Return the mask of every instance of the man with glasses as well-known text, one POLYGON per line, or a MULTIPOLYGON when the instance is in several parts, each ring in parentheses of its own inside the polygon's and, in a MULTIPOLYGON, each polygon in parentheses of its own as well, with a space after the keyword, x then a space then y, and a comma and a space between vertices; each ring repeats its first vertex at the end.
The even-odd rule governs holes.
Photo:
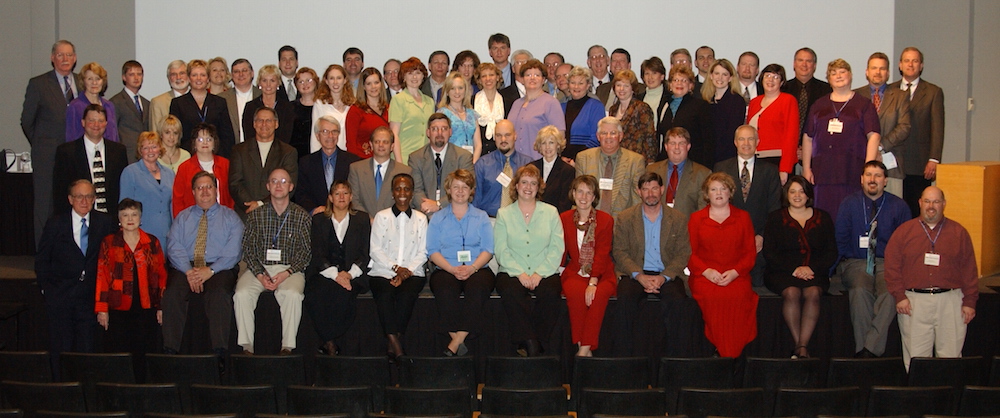
POLYGON ((298 176, 297 152, 292 146, 273 139, 278 123, 275 111, 268 107, 261 107, 255 112, 253 124, 256 134, 255 140, 243 142, 233 147, 229 175, 229 186, 231 195, 235 201, 235 208, 240 217, 245 220, 248 213, 262 205, 269 195, 267 188, 267 175, 275 169, 282 168, 294 179, 298 176))
POLYGON ((337 144, 341 127, 340 122, 330 114, 319 117, 314 125, 315 139, 320 143, 321 149, 313 153, 300 158, 297 186, 298 191, 295 195, 295 202, 312 214, 322 212, 325 208, 331 185, 336 181, 347 181, 350 169, 350 165, 361 159, 353 154, 339 149, 337 144))
POLYGON ((261 96, 262 92, 260 89, 252 84, 254 77, 253 69, 251 64, 246 58, 241 58, 234 61, 231 67, 234 88, 222 92, 218 95, 226 100, 230 118, 232 124, 233 132, 238 134, 237 143, 242 143, 246 140, 242 122, 243 110, 247 103, 261 96))
POLYGON ((690 135, 687 130, 682 127, 674 127, 667 131, 664 143, 667 159, 648 165, 646 171, 658 173, 665 181, 664 201, 667 205, 679 211, 687 218, 694 212, 704 207, 708 203, 701 197, 701 187, 705 179, 711 174, 711 170, 689 159, 688 155, 691 148, 690 135))
POLYGON ((591 90, 589 93, 594 94, 597 88, 606 83, 611 83, 611 76, 608 71, 609 60, 607 49, 600 45, 593 45, 588 49, 587 56, 587 65, 591 71, 593 79, 591 85, 591 90))
POLYGON ((429 140, 428 144, 410 154, 407 161, 412 170, 411 174, 414 180, 412 207, 428 215, 437 211, 449 202, 447 194, 442 186, 446 176, 458 169, 473 171, 472 154, 466 150, 448 142, 452 132, 450 119, 442 113, 433 113, 428 120, 426 134, 429 140))
POLYGON ((576 163, 576 172, 577 176, 586 174, 591 175, 599 180, 600 203, 597 209, 604 211, 616 217, 618 213, 625 209, 641 202, 638 191, 634 185, 638 184, 639 177, 645 173, 645 158, 641 155, 620 146, 623 135, 623 128, 620 121, 616 117, 608 116, 598 122, 597 136, 600 143, 599 147, 588 149, 577 154, 576 163))

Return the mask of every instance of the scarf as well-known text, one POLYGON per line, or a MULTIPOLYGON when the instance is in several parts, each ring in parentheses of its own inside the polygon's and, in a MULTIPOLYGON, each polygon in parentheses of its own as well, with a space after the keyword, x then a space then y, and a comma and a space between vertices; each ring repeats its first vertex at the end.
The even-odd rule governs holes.
POLYGON ((579 211, 574 211, 574 224, 578 230, 585 232, 582 244, 580 246, 579 264, 581 265, 580 272, 583 275, 590 275, 592 270, 592 265, 594 260, 595 248, 596 210, 595 208, 591 208, 589 215, 585 222, 581 222, 579 218, 580 214, 579 211))
POLYGON ((494 138, 494 130, 497 121, 504 119, 504 105, 502 96, 497 91, 492 104, 492 109, 490 109, 490 104, 485 92, 481 91, 475 95, 474 105, 478 118, 478 124, 485 128, 485 135, 484 140, 488 139, 491 140, 494 138))

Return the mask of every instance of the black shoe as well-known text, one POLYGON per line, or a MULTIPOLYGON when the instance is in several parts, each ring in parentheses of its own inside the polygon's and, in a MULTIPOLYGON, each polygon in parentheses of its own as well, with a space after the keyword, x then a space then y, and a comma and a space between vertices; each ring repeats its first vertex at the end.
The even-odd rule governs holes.
POLYGON ((876 358, 880 357, 870 351, 866 348, 863 348, 861 351, 857 352, 854 356, 854 358, 865 359, 876 358))
POLYGON ((540 355, 543 351, 540 344, 537 340, 526 340, 524 346, 525 344, 526 357, 536 357, 540 355))
POLYGON ((339 350, 333 341, 328 341, 318 348, 318 353, 331 356, 335 356, 339 354, 339 350))
POLYGON ((226 359, 227 355, 226 349, 222 348, 213 349, 218 361, 218 370, 221 376, 226 373, 226 359))
POLYGON ((171 348, 165 347, 164 346, 163 353, 164 354, 171 355, 175 355, 179 354, 177 350, 171 348))

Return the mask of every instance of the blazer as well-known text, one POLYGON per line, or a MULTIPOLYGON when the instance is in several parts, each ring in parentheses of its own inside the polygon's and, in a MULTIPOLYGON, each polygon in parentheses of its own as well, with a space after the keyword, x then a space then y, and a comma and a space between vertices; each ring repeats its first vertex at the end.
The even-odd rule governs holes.
MULTIPOLYGON (((693 93, 689 93, 683 97, 676 114, 671 113, 669 102, 671 93, 664 91, 668 105, 662 107, 659 114, 659 123, 657 127, 657 132, 660 145, 667 141, 666 134, 672 127, 684 127, 689 133, 691 146, 688 158, 704 166, 714 165, 715 160, 714 145, 714 135, 710 105, 699 96, 693 93)), ((666 159, 665 149, 660 147, 658 160, 666 159)))
POLYGON ((88 225, 88 243, 86 252, 82 251, 74 240, 74 226, 70 208, 58 212, 46 222, 35 258, 35 270, 37 277, 37 282, 43 293, 46 305, 70 310, 77 303, 83 302, 93 306, 96 286, 97 264, 100 246, 103 238, 112 232, 112 218, 107 214, 91 210, 88 225))
MULTIPOLYGON (((792 78, 783 84, 781 88, 781 92, 790 94, 797 99, 800 91, 805 88, 808 99, 808 105, 806 111, 806 115, 808 115, 813 104, 818 99, 832 93, 832 89, 829 84, 814 77, 809 80, 804 84, 800 82, 795 78, 793 73, 792 78)), ((804 126, 800 126, 800 136, 804 131, 804 126)))
MULTIPOLYGON (((367 274, 370 257, 369 251, 371 230, 371 220, 368 214, 362 211, 358 211, 350 216, 347 229, 342 243, 345 253, 343 266, 339 266, 338 271, 350 270, 350 265, 357 265, 363 273, 362 278, 367 274)), ((331 218, 324 213, 319 213, 312 216, 311 236, 312 258, 305 272, 306 280, 327 279, 318 275, 319 273, 329 267, 336 266, 331 259, 329 244, 331 239, 337 239, 331 218)))
MULTIPOLYGON (((888 171, 888 177, 901 179, 905 177, 905 169, 902 152, 911 129, 910 118, 910 104, 906 92, 891 86, 886 86, 881 104, 877 110, 879 115, 881 137, 880 144, 883 152, 893 152, 897 162, 897 167, 888 171)), ((871 100, 871 89, 868 84, 853 90, 861 96, 871 100)))
POLYGON ((118 130, 120 142, 126 146, 127 156, 130 163, 135 163, 138 159, 136 152, 138 147, 137 140, 140 134, 145 131, 153 131, 157 133, 158 129, 150 127, 150 101, 140 95, 139 98, 143 111, 140 113, 136 107, 134 99, 125 88, 117 94, 108 99, 115 107, 116 113, 116 122, 118 130))
MULTIPOLYGON (((611 82, 605 83, 597 87, 595 93, 597 97, 605 107, 607 110, 612 105, 618 102, 617 97, 614 93, 614 86, 615 80, 612 78, 611 82)), ((634 97, 640 98, 645 95, 645 84, 639 82, 639 86, 633 93, 634 97)))
MULTIPOLYGON (((278 97, 274 109, 277 114, 278 123, 275 133, 275 139, 286 144, 290 143, 291 138, 294 127, 295 117, 294 105, 286 100, 282 100, 278 97)), ((253 126, 253 121, 255 112, 264 105, 262 96, 258 96, 245 105, 242 120, 242 124, 245 140, 256 138, 256 132, 253 126)))
MULTIPOLYGON (((612 243, 614 228, 614 220, 608 213, 594 209, 590 209, 596 211, 595 244, 592 267, 590 275, 601 280, 605 279, 612 280, 615 285, 617 284, 617 277, 612 256, 612 243)), ((569 277, 579 277, 580 266, 580 249, 578 243, 578 234, 574 219, 575 210, 560 213, 560 219, 563 230, 565 251, 564 264, 565 269, 562 275, 575 275, 569 277)))
MULTIPOLYGON (((150 99, 150 104, 148 113, 150 114, 150 130, 158 131, 159 128, 170 113, 169 111, 171 102, 175 98, 173 90, 169 90, 150 99)), ((184 143, 182 147, 186 148, 189 145, 184 143)))
MULTIPOLYGON (((242 114, 239 111, 236 95, 236 88, 230 88, 218 94, 217 96, 225 100, 229 116, 234 134, 238 136, 240 131, 241 123, 241 117, 246 113, 242 114)), ((251 86, 252 97, 251 101, 248 101, 244 109, 255 99, 259 98, 262 94, 262 92, 257 86, 251 86)), ((254 138, 244 129, 244 140, 247 141, 251 138, 254 138)))
POLYGON ((738 156, 718 163, 714 168, 714 172, 723 172, 731 176, 736 183, 736 190, 731 198, 731 203, 735 206, 748 212, 752 221, 756 235, 762 235, 767 221, 768 214, 781 208, 781 197, 782 189, 778 169, 772 164, 763 162, 759 160, 755 161, 750 189, 746 201, 743 197, 740 182, 740 173, 742 169, 739 165, 738 156))
MULTIPOLYGON (((545 189, 541 197, 541 200, 554 206, 560 214, 570 209, 574 206, 573 200, 569 197, 570 187, 573 181, 577 176, 575 168, 564 162, 561 158, 557 156, 547 179, 544 179, 545 189)), ((531 162, 544 176, 543 159, 539 159, 531 162)))
POLYGON ((514 102, 518 99, 522 97, 515 83, 512 82, 512 84, 497 91, 503 99, 504 103, 504 117, 506 118, 509 114, 513 106, 514 102))
MULTIPOLYGON (((924 169, 928 160, 933 159, 941 161, 942 156, 945 122, 945 116, 943 92, 941 88, 921 78, 909 102, 910 131, 901 153, 896 153, 897 160, 901 157, 904 162, 903 171, 907 175, 923 176, 924 169)), ((887 89, 900 90, 901 81, 895 81, 887 89)))
POLYGON ((403 173, 410 174, 412 170, 409 166, 402 164, 391 158, 388 160, 382 187, 379 194, 375 194, 375 158, 370 158, 351 163, 348 180, 353 192, 353 202, 356 208, 365 212, 372 216, 382 210, 390 207, 394 204, 391 191, 391 180, 396 174, 403 173))
MULTIPOLYGON (((93 181, 84 142, 86 138, 82 137, 74 141, 65 143, 56 149, 52 186, 53 208, 54 213, 69 211, 71 207, 67 198, 69 185, 74 181, 80 179, 85 179, 93 181)), ((128 164, 124 145, 105 139, 102 158, 105 171, 105 181, 107 212, 117 217, 117 207, 120 197, 120 181, 122 172, 128 164)), ((38 169, 48 169, 39 163, 38 169)))
MULTIPOLYGON (((437 188, 435 158, 431 145, 427 144, 409 155, 408 161, 414 181, 413 198, 410 205, 418 210, 423 199, 435 200, 437 188)), ((451 143, 447 143, 445 156, 442 162, 440 200, 441 207, 450 202, 444 189, 444 181, 447 175, 459 169, 466 169, 473 173, 472 155, 471 153, 451 143)), ((391 181, 390 178, 383 181, 391 181)))
POLYGON ((199 123, 203 121, 211 124, 216 128, 218 136, 217 155, 229 158, 236 139, 234 131, 226 112, 227 105, 225 100, 215 95, 208 93, 204 101, 204 107, 200 110, 192 94, 189 92, 172 100, 169 109, 169 114, 178 118, 182 125, 181 136, 179 145, 193 154, 196 152, 191 148, 191 130, 199 123), (206 112, 203 120, 200 111, 206 112))
MULTIPOLYGON (((685 163, 683 168, 680 172, 680 176, 674 198, 674 204, 673 208, 677 210, 687 217, 692 213, 706 206, 707 204, 702 197, 701 192, 702 185, 705 180, 711 173, 710 169, 689 159, 685 163)), ((663 160, 647 166, 646 172, 655 172, 660 175, 665 183, 668 182, 668 160, 663 160)))
MULTIPOLYGON (((51 142, 51 150, 55 149, 57 145, 65 142, 65 130, 66 108, 68 104, 66 97, 60 86, 57 73, 52 70, 30 79, 25 93, 20 122, 22 130, 32 148, 33 155, 36 147, 51 142), (42 143, 35 140, 47 140, 42 143)), ((76 82, 78 92, 85 91, 78 74, 73 73, 71 78, 76 82)), ((35 159, 36 164, 46 162, 35 159)))
MULTIPOLYGON (((645 171, 646 167, 645 158, 641 155, 623 148, 619 148, 620 155, 618 163, 614 170, 613 178, 611 210, 610 214, 615 217, 623 210, 641 201, 636 190, 638 179, 645 171)), ((577 154, 576 163, 576 176, 588 174, 600 179, 605 171, 602 162, 602 150, 598 148, 591 148, 577 154)))
MULTIPOLYGON (((175 177, 171 201, 173 218, 177 216, 181 211, 191 206, 195 205, 195 201, 192 188, 192 180, 195 174, 203 170, 196 155, 181 163, 178 167, 175 177)), ((228 159, 215 155, 213 159, 213 172, 218 182, 217 188, 220 204, 231 209, 235 206, 233 199, 230 195, 229 182, 229 172, 230 163, 228 159)))
MULTIPOLYGON (((329 190, 326 186, 325 171, 323 164, 323 151, 321 150, 299 158, 298 178, 296 185, 295 201, 308 212, 319 206, 325 206, 329 195, 329 190)), ((357 156, 348 152, 337 149, 334 155, 335 160, 333 177, 334 181, 340 180, 347 181, 350 170, 350 165, 359 160, 357 156)))
POLYGON ((284 168, 293 182, 297 179, 298 167, 298 160, 297 151, 288 144, 278 141, 273 141, 265 162, 261 163, 259 150, 256 139, 236 145, 233 149, 232 157, 230 161, 229 180, 230 194, 235 201, 234 210, 245 220, 247 206, 244 202, 265 201, 270 197, 266 185, 270 173, 277 168, 284 168))
MULTIPOLYGON (((621 212, 614 226, 613 253, 616 268, 619 274, 631 276, 632 273, 639 273, 643 271, 645 251, 645 229, 643 217, 643 204, 637 204, 621 212)), ((660 233, 659 233, 661 260, 665 268, 661 274, 668 278, 686 278, 684 271, 691 253, 690 243, 688 238, 687 215, 665 205, 661 205, 662 209, 660 233)))

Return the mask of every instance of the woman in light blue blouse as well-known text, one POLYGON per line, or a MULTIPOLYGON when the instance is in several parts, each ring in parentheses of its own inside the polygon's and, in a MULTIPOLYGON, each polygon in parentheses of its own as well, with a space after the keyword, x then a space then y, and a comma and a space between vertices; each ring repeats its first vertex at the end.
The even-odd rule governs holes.
POLYGON ((493 290, 495 279, 494 275, 487 265, 493 256, 494 243, 493 229, 486 212, 470 204, 475 191, 475 176, 471 171, 460 169, 448 175, 443 183, 450 203, 430 219, 427 236, 427 251, 430 261, 438 268, 431 274, 429 282, 439 310, 441 331, 448 333, 451 339, 444 353, 447 356, 464 355, 469 353, 464 340, 470 335, 479 331, 483 314, 483 306, 493 290))
POLYGON ((163 150, 163 146, 160 136, 154 132, 144 132, 139 135, 137 142, 138 161, 127 166, 122 173, 120 183, 120 199, 130 198, 142 203, 143 213, 141 226, 144 231, 155 236, 165 246, 167 236, 172 220, 172 208, 171 203, 175 173, 170 169, 157 161, 163 150))
POLYGON ((561 298, 561 285, 558 270, 564 254, 563 228, 556 208, 539 200, 545 186, 538 168, 529 164, 519 168, 511 182, 510 198, 514 202, 501 207, 497 214, 494 233, 495 253, 499 267, 496 286, 508 318, 512 341, 520 346, 518 353, 527 356, 538 356, 549 342, 554 326, 565 306, 561 298), (536 298, 533 311, 531 297, 532 292, 536 298))
POLYGON ((441 98, 438 104, 439 111, 447 116, 451 122, 452 132, 449 142, 468 151, 473 154, 473 164, 481 157, 482 146, 480 132, 477 121, 478 117, 471 104, 472 92, 471 82, 463 77, 460 72, 451 72, 445 81, 442 90, 441 98))

